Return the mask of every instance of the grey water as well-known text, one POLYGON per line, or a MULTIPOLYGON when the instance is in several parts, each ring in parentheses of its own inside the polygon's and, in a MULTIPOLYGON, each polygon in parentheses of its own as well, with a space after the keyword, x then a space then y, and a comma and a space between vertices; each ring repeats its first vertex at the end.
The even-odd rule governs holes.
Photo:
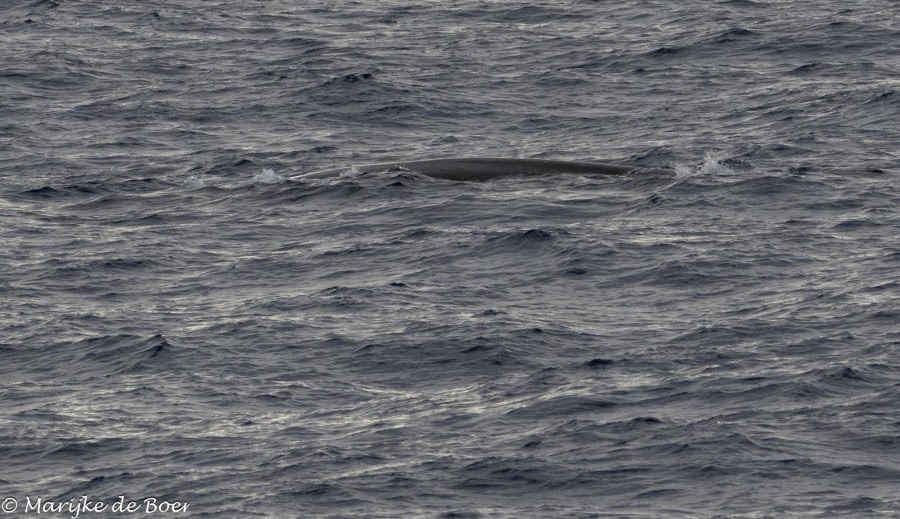
POLYGON ((4 0, 0 12, 0 498, 7 517, 71 517, 70 511, 27 509, 29 500, 60 505, 84 499, 111 506, 78 517, 583 518, 669 518, 900 517, 900 3, 888 0, 510 1, 456 0, 415 4, 393 0, 339 2, 152 0, 140 2, 4 0), (612 177, 568 175, 454 183, 409 171, 356 174, 353 164, 463 156, 595 160, 649 169, 612 177), (343 177, 310 181, 302 173, 346 167, 343 177), (187 503, 187 510, 147 511, 146 502, 187 503), (111 510, 120 496, 143 507, 131 514, 111 510))

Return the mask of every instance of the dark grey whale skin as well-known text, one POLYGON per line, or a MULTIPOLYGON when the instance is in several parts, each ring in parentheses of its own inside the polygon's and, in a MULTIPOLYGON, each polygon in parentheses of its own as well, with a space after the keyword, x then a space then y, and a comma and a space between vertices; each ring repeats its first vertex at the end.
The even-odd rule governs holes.
MULTIPOLYGON (((549 175, 562 173, 608 175, 619 175, 643 169, 632 167, 591 162, 533 159, 479 158, 455 158, 396 162, 357 166, 352 168, 360 173, 379 172, 399 169, 415 171, 431 177, 459 181, 484 181, 502 177, 517 176, 549 175)), ((304 174, 294 177, 299 179, 336 177, 350 170, 350 168, 338 168, 304 174)))

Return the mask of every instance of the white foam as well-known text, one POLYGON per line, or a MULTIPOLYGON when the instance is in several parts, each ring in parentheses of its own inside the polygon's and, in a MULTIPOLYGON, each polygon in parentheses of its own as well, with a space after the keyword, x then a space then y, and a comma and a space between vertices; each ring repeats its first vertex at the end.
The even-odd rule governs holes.
POLYGON ((261 184, 274 184, 279 183, 284 181, 284 178, 276 174, 274 170, 269 168, 264 168, 261 172, 254 175, 252 179, 254 183, 261 184))
POLYGON ((206 186, 206 184, 204 180, 192 175, 192 176, 185 180, 184 185, 189 189, 198 189, 202 188, 206 186))
POLYGON ((717 176, 726 175, 731 175, 736 172, 724 164, 723 160, 727 158, 727 154, 723 152, 706 152, 703 163, 698 166, 685 165, 681 164, 675 165, 675 171, 678 178, 690 177, 704 175, 713 175, 717 176))
POLYGON ((360 175, 362 173, 354 166, 338 175, 343 178, 349 177, 355 177, 360 175))

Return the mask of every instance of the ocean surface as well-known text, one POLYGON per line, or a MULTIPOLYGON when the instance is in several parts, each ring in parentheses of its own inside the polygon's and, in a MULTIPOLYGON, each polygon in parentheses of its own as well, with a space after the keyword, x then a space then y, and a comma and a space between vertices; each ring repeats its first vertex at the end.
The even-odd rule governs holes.
POLYGON ((500 1, 148 0, 137 2, 70 0, 2 0, 0 15, 0 517, 406 518, 900 518, 900 4, 894 0, 500 1), (404 170, 356 175, 352 165, 443 157, 494 157, 593 160, 644 168, 622 176, 556 175, 455 183, 404 170), (346 167, 343 177, 309 181, 302 173, 346 167), (120 500, 140 508, 112 510, 120 500))

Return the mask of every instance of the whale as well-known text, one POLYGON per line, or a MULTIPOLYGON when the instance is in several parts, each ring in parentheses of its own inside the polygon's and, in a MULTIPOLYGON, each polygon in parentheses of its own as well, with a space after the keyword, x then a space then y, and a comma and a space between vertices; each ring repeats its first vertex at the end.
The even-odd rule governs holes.
POLYGON ((342 176, 349 173, 358 174, 392 171, 411 171, 420 173, 430 177, 455 181, 486 181, 501 177, 565 174, 604 175, 620 175, 643 169, 641 168, 595 162, 535 159, 491 158, 449 158, 393 162, 330 169, 303 174, 293 177, 300 179, 319 179, 342 176))

